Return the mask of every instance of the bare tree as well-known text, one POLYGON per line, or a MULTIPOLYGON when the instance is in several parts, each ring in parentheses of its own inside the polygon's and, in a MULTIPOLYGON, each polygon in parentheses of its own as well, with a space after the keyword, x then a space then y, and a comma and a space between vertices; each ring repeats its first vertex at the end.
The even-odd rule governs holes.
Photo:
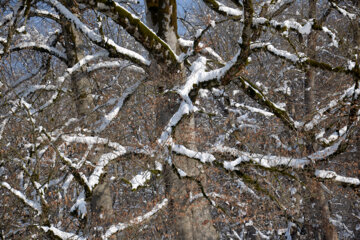
POLYGON ((0 115, 0 215, 4 221, 0 224, 1 238, 118 239, 283 239, 359 239, 359 180, 358 176, 360 95, 359 84, 359 4, 355 1, 251 1, 223 1, 207 0, 197 1, 153 0, 139 1, 26 0, 22 1, 1 1, 0 22, 0 115))

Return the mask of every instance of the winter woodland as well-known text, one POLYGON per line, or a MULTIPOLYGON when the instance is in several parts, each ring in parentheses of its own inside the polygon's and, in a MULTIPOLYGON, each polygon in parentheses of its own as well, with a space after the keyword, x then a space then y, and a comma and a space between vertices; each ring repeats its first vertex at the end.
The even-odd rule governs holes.
POLYGON ((360 124, 360 1, 354 0, 56 0, 0 0, 0 239, 288 239, 360 239, 360 124))

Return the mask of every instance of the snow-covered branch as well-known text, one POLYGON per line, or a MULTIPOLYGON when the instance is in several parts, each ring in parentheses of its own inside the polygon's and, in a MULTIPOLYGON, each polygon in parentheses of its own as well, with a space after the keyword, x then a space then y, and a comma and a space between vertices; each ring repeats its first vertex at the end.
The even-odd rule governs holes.
POLYGON ((39 203, 35 201, 30 200, 21 192, 12 187, 6 182, 1 182, 1 186, 7 189, 23 202, 26 205, 30 207, 34 210, 36 210, 38 214, 40 214, 42 213, 42 209, 40 203, 39 203))
POLYGON ((360 185, 360 181, 358 178, 346 177, 339 175, 336 172, 332 171, 320 170, 316 170, 315 172, 315 176, 319 178, 328 179, 332 179, 335 181, 349 184, 356 185, 360 185))
POLYGON ((339 13, 346 17, 347 17, 351 20, 355 20, 356 18, 356 14, 350 13, 344 9, 338 6, 335 2, 331 0, 332 1, 329 1, 332 7, 336 9, 339 13))
POLYGON ((119 223, 110 227, 102 237, 102 239, 107 239, 116 233, 122 231, 127 228, 130 227, 137 225, 138 225, 149 219, 162 209, 167 206, 168 202, 168 199, 165 198, 159 203, 155 205, 153 209, 142 216, 140 216, 132 220, 127 223, 119 223))
POLYGON ((122 107, 126 99, 132 94, 133 94, 138 87, 141 83, 141 81, 138 81, 133 85, 127 88, 121 97, 117 99, 117 102, 113 108, 109 113, 105 114, 103 118, 97 122, 100 126, 96 129, 96 132, 100 132, 104 130, 118 114, 122 107))
POLYGON ((302 53, 300 53, 297 55, 284 50, 278 49, 268 42, 264 43, 253 43, 251 44, 251 48, 252 50, 263 49, 267 50, 270 53, 274 55, 287 60, 295 64, 303 62, 307 60, 307 57, 302 53))
POLYGON ((290 30, 295 31, 303 35, 309 35, 312 30, 313 22, 312 20, 309 21, 302 25, 294 20, 293 19, 289 20, 285 20, 284 22, 280 22, 276 20, 269 20, 263 17, 258 17, 260 18, 254 18, 253 20, 253 24, 254 26, 261 25, 265 25, 270 26, 275 29, 278 29, 282 31, 286 31, 290 30))
POLYGON ((254 84, 249 80, 244 77, 241 76, 238 78, 241 82, 237 85, 240 86, 244 92, 246 94, 257 102, 265 107, 271 112, 279 118, 285 125, 294 130, 297 129, 297 124, 289 115, 286 110, 278 106, 267 98, 265 94, 254 84))
MULTIPOLYGON (((33 42, 25 42, 23 43, 18 45, 10 48, 10 51, 20 51, 26 49, 34 50, 42 52, 47 53, 56 57, 65 62, 67 62, 67 58, 66 55, 57 49, 53 47, 51 47, 45 44, 40 44, 33 42)), ((0 50, 0 55, 2 55, 5 53, 0 50)))
POLYGON ((109 141, 108 139, 97 137, 78 135, 66 135, 62 136, 63 140, 67 142, 68 143, 74 143, 72 142, 80 143, 84 143, 88 145, 101 144, 106 144, 110 147, 116 149, 112 152, 103 154, 99 159, 93 172, 90 176, 88 181, 88 185, 90 192, 99 182, 99 181, 104 173, 105 173, 105 169, 109 162, 110 162, 114 159, 123 155, 126 153, 126 149, 118 143, 109 141))
POLYGON ((154 59, 160 60, 163 62, 169 62, 172 64, 178 64, 178 57, 171 47, 163 40, 159 37, 137 17, 128 11, 114 0, 110 0, 105 2, 100 0, 86 1, 82 0, 78 2, 91 6, 94 10, 98 10, 109 17, 115 22, 121 26, 143 46, 147 50, 156 58, 154 59))
POLYGON ((342 107, 342 103, 347 102, 348 102, 355 93, 355 85, 352 85, 352 86, 345 90, 343 94, 338 98, 334 100, 330 101, 328 105, 318 110, 317 111, 310 121, 306 122, 304 126, 305 131, 308 131, 312 129, 322 121, 327 119, 329 117, 328 114, 333 109, 337 107, 342 107))
POLYGON ((30 13, 29 14, 30 17, 38 17, 47 18, 51 19, 55 21, 60 21, 60 16, 58 15, 45 10, 35 9, 31 9, 30 13))
POLYGON ((137 64, 141 66, 147 66, 151 63, 146 58, 139 54, 135 52, 128 49, 122 47, 117 44, 111 39, 106 37, 102 37, 89 28, 84 24, 73 14, 65 7, 59 2, 55 0, 45 0, 49 3, 62 15, 68 20, 72 22, 79 31, 80 31, 94 43, 108 50, 112 57, 117 57, 124 58, 137 64))
MULTIPOLYGON (((276 48, 275 46, 268 42, 262 43, 252 43, 250 48, 254 51, 259 49, 263 49, 273 55, 286 60, 295 65, 302 66, 309 66, 328 71, 336 73, 341 73, 350 74, 358 78, 360 77, 360 71, 358 71, 358 67, 356 67, 355 63, 349 60, 346 66, 333 66, 330 64, 324 62, 320 62, 315 60, 308 57, 303 53, 299 52, 296 54, 280 49, 276 48)), ((333 42, 332 43, 333 45, 337 45, 337 41, 331 31, 324 27, 323 27, 326 31, 331 37, 333 42)))
POLYGON ((204 3, 210 8, 216 12, 222 15, 231 17, 235 19, 241 19, 241 18, 243 15, 243 11, 237 8, 232 8, 225 5, 218 1, 214 0, 203 0, 204 3))
POLYGON ((130 70, 136 72, 143 74, 145 73, 144 69, 135 65, 129 65, 125 63, 123 62, 125 61, 103 61, 89 66, 88 68, 87 66, 87 72, 90 72, 95 71, 100 69, 113 68, 118 68, 130 70))
POLYGON ((193 54, 196 48, 200 49, 200 52, 205 55, 208 56, 212 57, 214 59, 219 63, 223 65, 225 64, 225 63, 221 56, 217 53, 211 48, 200 42, 199 42, 197 46, 193 46, 195 42, 191 40, 187 40, 180 38, 179 37, 178 41, 181 47, 182 46, 184 48, 191 48, 191 50, 189 49, 187 54, 186 55, 188 56, 193 54))
POLYGON ((215 157, 211 154, 203 152, 200 152, 189 149, 182 145, 178 145, 178 144, 173 143, 169 146, 171 146, 171 150, 175 153, 186 156, 190 158, 198 159, 199 160, 203 163, 212 162, 215 160, 215 157))
POLYGON ((236 149, 224 146, 218 145, 220 146, 214 146, 211 152, 218 153, 229 154, 237 158, 232 161, 226 161, 222 164, 224 168, 231 171, 236 170, 238 165, 245 162, 253 162, 263 167, 268 168, 279 166, 285 166, 295 168, 302 168, 311 162, 305 158, 295 158, 279 156, 271 155, 265 155, 261 154, 251 153, 240 151, 236 149))
POLYGON ((39 226, 39 228, 43 230, 46 233, 50 231, 51 233, 62 240, 85 240, 88 238, 85 238, 75 234, 76 233, 69 233, 61 230, 53 226, 50 227, 46 226, 39 226))

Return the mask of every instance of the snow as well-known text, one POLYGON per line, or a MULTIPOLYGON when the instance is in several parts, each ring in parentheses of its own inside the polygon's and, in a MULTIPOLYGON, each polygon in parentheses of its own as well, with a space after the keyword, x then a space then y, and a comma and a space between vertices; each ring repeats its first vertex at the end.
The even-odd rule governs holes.
POLYGON ((127 64, 123 61, 102 61, 102 62, 92 65, 87 68, 87 72, 91 72, 99 69, 106 68, 124 68, 140 73, 145 74, 145 70, 140 67, 133 65, 125 65, 127 64))
POLYGON ((335 181, 356 185, 360 185, 360 181, 358 178, 346 177, 339 175, 336 172, 332 171, 320 170, 316 170, 315 172, 315 176, 321 178, 328 179, 332 179, 335 181))
POLYGON ((85 217, 87 213, 86 202, 85 195, 85 191, 82 191, 78 197, 75 204, 71 207, 70 212, 72 212, 77 211, 78 215, 80 218, 84 218, 85 217))
POLYGON ((314 128, 314 126, 315 126, 323 120, 327 119, 327 116, 323 114, 327 113, 331 108, 332 108, 336 106, 346 98, 351 97, 354 93, 355 89, 355 85, 352 85, 352 86, 345 90, 344 92, 338 99, 330 101, 330 103, 325 107, 317 111, 317 112, 313 118, 312 120, 305 124, 304 130, 307 131, 308 131, 314 128))
POLYGON ((291 96, 291 88, 292 87, 288 86, 289 81, 285 81, 283 86, 280 87, 275 89, 275 91, 280 92, 289 96, 291 96))
MULTIPOLYGON (((268 21, 267 19, 261 18, 260 19, 255 21, 256 24, 263 24, 269 22, 272 27, 277 28, 281 28, 285 27, 286 29, 290 29, 298 32, 303 35, 309 35, 312 29, 313 21, 313 20, 308 21, 303 25, 302 25, 294 20, 295 19, 290 19, 286 20, 283 22, 279 22, 275 20, 268 21)), ((284 33, 287 35, 287 32, 284 33)))
POLYGON ((356 63, 350 60, 348 60, 348 64, 347 68, 351 71, 355 66, 356 63))
POLYGON ((106 138, 97 137, 82 135, 83 134, 69 135, 64 134, 62 137, 63 140, 68 143, 83 143, 89 145, 102 144, 106 144, 110 147, 114 148, 117 151, 123 153, 121 154, 125 154, 126 150, 123 146, 115 142, 113 142, 106 138))
POLYGON ((193 106, 192 102, 188 95, 193 88, 194 85, 197 85, 202 82, 210 81, 215 79, 220 80, 232 66, 236 63, 237 59, 240 54, 239 50, 238 53, 223 67, 212 71, 206 72, 206 63, 207 59, 201 56, 193 63, 190 69, 191 73, 186 82, 183 86, 177 89, 177 93, 182 97, 183 101, 182 101, 178 110, 172 117, 165 128, 158 140, 158 144, 162 144, 166 143, 171 134, 173 128, 182 118, 185 114, 189 114, 190 112, 194 112, 198 110, 197 108, 193 106))
POLYGON ((138 81, 133 85, 129 87, 125 90, 123 94, 117 101, 117 103, 109 113, 105 114, 105 115, 101 121, 101 125, 96 129, 97 134, 98 133, 104 130, 118 114, 123 105, 125 100, 133 93, 135 92, 135 91, 141 83, 143 81, 138 81))
POLYGON ((168 202, 168 199, 165 198, 159 203, 154 206, 152 210, 143 215, 136 218, 132 220, 127 223, 119 223, 115 225, 110 226, 110 228, 106 231, 104 235, 102 235, 102 239, 107 239, 113 235, 114 234, 127 228, 141 223, 150 218, 166 206, 167 206, 168 202))
POLYGON ((142 186, 144 186, 149 179, 150 181, 151 176, 151 172, 149 171, 144 171, 134 177, 130 180, 130 184, 132 185, 132 189, 135 190, 139 187, 142 186))
POLYGON ((20 44, 19 44, 12 48, 13 49, 19 49, 36 48, 43 49, 52 54, 62 59, 67 59, 67 56, 63 53, 57 49, 53 47, 51 47, 45 44, 40 44, 33 42, 24 42, 20 44))
POLYGON ((130 57, 138 60, 143 64, 149 66, 151 62, 143 57, 143 56, 135 52, 128 49, 122 47, 116 44, 112 39, 105 37, 104 40, 105 42, 116 49, 118 53, 122 54, 123 55, 130 56, 130 57))
POLYGON ((63 240, 86 240, 86 238, 82 237, 79 236, 73 233, 68 233, 60 230, 53 226, 49 227, 45 226, 41 226, 41 229, 46 232, 50 231, 56 236, 63 240))
POLYGON ((36 14, 46 16, 50 16, 50 17, 55 19, 60 20, 60 19, 59 15, 49 12, 45 10, 37 9, 32 9, 33 10, 30 10, 36 14))
POLYGON ((269 20, 263 17, 258 17, 260 18, 253 18, 253 20, 252 24, 255 26, 262 24, 264 24, 268 22, 269 20))
POLYGON ((3 132, 7 123, 9 119, 10 118, 5 118, 4 121, 3 120, 0 124, 0 141, 2 138, 3 132))
POLYGON ((223 165, 225 169, 229 170, 231 171, 236 170, 236 166, 245 161, 249 161, 249 159, 247 158, 241 157, 239 157, 233 161, 224 161, 223 165))
POLYGON ((260 199, 260 197, 250 188, 242 181, 241 180, 237 180, 238 186, 239 188, 240 186, 240 189, 245 191, 249 193, 256 199, 260 199))
POLYGON ((338 10, 342 15, 347 17, 351 19, 351 20, 355 20, 356 18, 356 14, 353 14, 348 12, 344 9, 339 7, 338 5, 333 2, 330 2, 330 4, 338 10))
POLYGON ((228 7, 221 3, 217 1, 216 2, 219 6, 219 10, 225 13, 230 16, 234 16, 238 17, 243 15, 243 11, 242 11, 239 9, 232 8, 228 7))
POLYGON ((180 154, 186 156, 190 158, 198 159, 199 160, 203 163, 212 162, 216 159, 215 158, 212 154, 202 152, 198 152, 187 148, 185 146, 176 144, 172 144, 171 147, 172 151, 178 154, 180 154))
MULTIPOLYGON (((201 50, 199 51, 203 54, 207 54, 215 58, 219 63, 224 64, 226 63, 224 61, 219 54, 215 52, 212 48, 208 47, 206 47, 206 45, 200 42, 198 45, 198 46, 201 50)), ((195 41, 190 40, 182 39, 184 38, 179 38, 178 41, 181 46, 185 47, 189 47, 193 48, 194 42, 195 41)), ((193 54, 194 50, 195 49, 189 49, 187 54, 181 58, 185 58, 193 54)))
POLYGON ((310 163, 310 161, 304 158, 296 159, 298 158, 285 157, 281 156, 269 155, 265 155, 254 153, 239 151, 235 149, 219 145, 213 147, 212 151, 225 153, 229 153, 237 158, 233 161, 224 161, 223 165, 225 169, 232 171, 237 169, 236 167, 243 162, 247 162, 252 161, 264 167, 269 168, 277 166, 286 166, 296 168, 302 168, 306 165, 310 163))
POLYGON ((161 163, 157 161, 155 161, 155 170, 162 171, 163 171, 163 167, 161 163))
MULTIPOLYGON (((105 173, 105 168, 110 161, 125 154, 127 150, 122 146, 116 142, 112 142, 105 138, 86 136, 79 134, 77 135, 63 135, 62 138, 65 142, 70 143, 76 142, 77 143, 83 143, 89 146, 96 144, 106 144, 110 147, 116 149, 112 152, 103 154, 99 159, 93 172, 90 176, 88 182, 85 176, 83 178, 84 182, 87 183, 88 187, 92 189, 97 185, 99 181, 101 176, 105 173)), ((66 156, 62 155, 63 158, 74 168, 78 167, 76 164, 72 163, 71 159, 67 158, 66 156)))
POLYGON ((1 182, 1 186, 7 189, 11 192, 17 197, 22 200, 25 204, 38 212, 38 214, 40 214, 42 213, 42 209, 40 203, 27 199, 27 197, 21 192, 13 188, 6 182, 1 182))
POLYGON ((187 176, 186 172, 185 172, 179 168, 177 168, 177 172, 179 173, 180 177, 186 177, 187 176))
POLYGON ((198 29, 195 34, 195 38, 199 38, 201 35, 203 31, 202 29, 198 29))
POLYGON ((309 21, 303 26, 294 20, 292 19, 289 20, 285 20, 282 25, 290 29, 292 29, 297 30, 300 34, 305 35, 306 35, 310 34, 313 22, 309 21))
POLYGON ((291 61, 294 63, 297 63, 299 61, 299 57, 298 57, 294 54, 292 54, 286 51, 277 49, 272 45, 270 44, 267 45, 267 50, 276 55, 280 57, 282 57, 291 61))
POLYGON ((243 104, 238 103, 234 102, 231 98, 231 106, 234 106, 238 108, 244 108, 252 112, 261 114, 267 117, 275 116, 274 115, 274 114, 265 110, 258 108, 253 107, 243 104))
POLYGON ((309 159, 313 161, 326 159, 328 157, 335 153, 338 149, 340 145, 346 136, 342 137, 340 137, 340 138, 337 142, 330 146, 326 148, 316 152, 308 156, 309 159))
POLYGON ((322 28, 324 32, 328 34, 331 38, 332 42, 330 45, 330 46, 334 46, 334 47, 338 48, 338 41, 336 39, 336 35, 326 27, 324 25, 322 28))
POLYGON ((316 139, 320 139, 318 140, 328 145, 329 144, 330 144, 345 134, 347 130, 347 126, 342 127, 340 130, 333 133, 328 137, 326 138, 323 137, 324 133, 325 135, 325 131, 323 128, 321 131, 316 137, 316 139))
POLYGON ((301 53, 298 53, 298 56, 287 51, 278 49, 274 47, 271 43, 267 42, 260 42, 258 43, 252 43, 250 47, 252 49, 265 48, 271 53, 275 55, 288 60, 294 63, 306 61, 307 58, 306 58, 305 54, 301 53))
POLYGON ((72 22, 73 22, 77 29, 78 29, 84 34, 92 41, 99 44, 104 43, 105 45, 107 44, 114 49, 120 54, 131 58, 135 59, 145 65, 150 65, 150 61, 145 58, 141 55, 135 52, 117 45, 113 40, 106 37, 103 38, 92 30, 90 29, 84 24, 73 14, 65 7, 59 2, 55 0, 46 0, 46 2, 48 2, 53 6, 66 18, 72 22))
POLYGON ((21 33, 25 32, 26 28, 25 26, 21 26, 21 27, 16 29, 17 32, 21 33))
POLYGON ((103 154, 98 161, 95 168, 93 172, 89 178, 89 185, 92 190, 99 182, 100 178, 105 172, 105 168, 108 164, 111 161, 125 154, 126 153, 125 149, 122 151, 116 151, 109 153, 103 154))
POLYGON ((162 133, 160 138, 158 141, 159 144, 165 144, 170 136, 172 131, 172 128, 177 125, 177 124, 185 114, 189 114, 191 110, 190 106, 184 101, 183 100, 178 110, 172 117, 167 125, 165 129, 162 133))
POLYGON ((192 47, 194 42, 195 41, 190 40, 182 39, 184 38, 179 38, 178 41, 179 44, 184 47, 192 47))

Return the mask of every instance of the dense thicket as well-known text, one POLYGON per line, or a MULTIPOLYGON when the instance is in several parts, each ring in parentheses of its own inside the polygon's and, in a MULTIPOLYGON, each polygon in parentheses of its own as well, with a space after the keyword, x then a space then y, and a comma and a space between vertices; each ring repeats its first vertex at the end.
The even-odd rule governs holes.
POLYGON ((360 141, 359 137, 360 95, 359 83, 360 75, 360 3, 355 0, 199 0, 195 1, 157 0, 136 1, 98 0, 0 0, 0 219, 0 238, 5 239, 312 239, 360 239, 359 177, 360 171, 360 141))

